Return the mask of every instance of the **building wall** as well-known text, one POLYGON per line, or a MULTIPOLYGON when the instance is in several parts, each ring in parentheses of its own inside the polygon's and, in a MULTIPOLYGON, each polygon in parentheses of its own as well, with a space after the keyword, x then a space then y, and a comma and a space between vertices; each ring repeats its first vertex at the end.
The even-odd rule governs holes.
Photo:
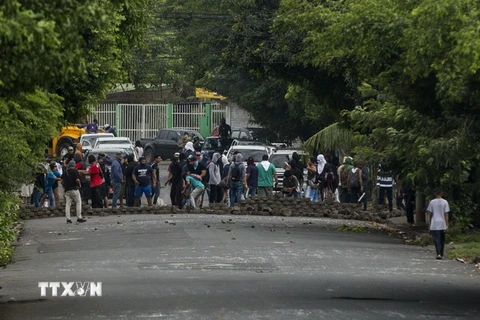
POLYGON ((253 123, 253 118, 251 114, 247 111, 243 109, 241 109, 238 105, 234 103, 230 103, 229 106, 229 111, 226 112, 228 113, 230 117, 226 119, 232 128, 251 127, 261 127, 258 125, 253 123))

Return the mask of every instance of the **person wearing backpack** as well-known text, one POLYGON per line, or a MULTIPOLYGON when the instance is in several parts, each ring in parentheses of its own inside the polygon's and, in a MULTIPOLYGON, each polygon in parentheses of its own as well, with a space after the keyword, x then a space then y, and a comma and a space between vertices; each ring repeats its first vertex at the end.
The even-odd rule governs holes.
POLYGON ((359 198, 363 192, 362 177, 362 170, 358 168, 359 167, 355 165, 352 169, 351 168, 348 175, 347 188, 350 195, 350 203, 357 203, 359 198))
POLYGON ((350 195, 348 189, 348 175, 351 170, 353 167, 352 162, 353 164, 353 160, 351 157, 347 156, 344 158, 344 162, 337 170, 340 181, 339 196, 341 204, 342 203, 349 203, 350 201, 350 195))
POLYGON ((234 158, 234 160, 231 165, 228 176, 228 180, 230 187, 230 207, 233 207, 235 203, 239 203, 242 197, 243 191, 244 188, 248 188, 246 180, 246 170, 245 166, 243 162, 243 155, 239 152, 234 158))

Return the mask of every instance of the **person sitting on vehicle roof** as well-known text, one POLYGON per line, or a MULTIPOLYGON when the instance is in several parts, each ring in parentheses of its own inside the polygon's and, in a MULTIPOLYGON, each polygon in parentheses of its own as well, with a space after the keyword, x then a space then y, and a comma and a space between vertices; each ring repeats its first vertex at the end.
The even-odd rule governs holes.
POLYGON ((104 129, 106 133, 110 133, 113 134, 114 137, 117 137, 117 133, 116 133, 115 129, 108 124, 105 124, 104 127, 104 129))
POLYGON ((86 131, 90 134, 97 133, 98 129, 98 121, 97 119, 93 119, 92 123, 87 124, 86 131))

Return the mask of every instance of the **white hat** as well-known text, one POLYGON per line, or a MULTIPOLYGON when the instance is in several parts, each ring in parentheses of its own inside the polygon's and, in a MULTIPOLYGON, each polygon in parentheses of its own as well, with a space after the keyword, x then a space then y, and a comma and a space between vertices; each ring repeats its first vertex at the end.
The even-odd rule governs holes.
POLYGON ((105 128, 109 128, 111 126, 109 124, 105 124, 104 126, 105 128))

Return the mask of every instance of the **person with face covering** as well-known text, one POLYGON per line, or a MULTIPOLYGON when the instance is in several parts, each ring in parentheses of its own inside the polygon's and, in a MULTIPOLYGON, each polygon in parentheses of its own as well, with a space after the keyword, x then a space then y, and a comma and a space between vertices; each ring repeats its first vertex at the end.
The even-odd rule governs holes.
POLYGON ((321 202, 322 201, 324 200, 323 192, 323 188, 325 172, 327 165, 324 155, 320 154, 317 157, 317 174, 318 188, 321 202))
POLYGON ((191 155, 195 155, 195 151, 194 147, 193 142, 189 141, 185 144, 184 152, 187 157, 191 155))
POLYGON ((211 203, 220 203, 223 197, 222 187, 220 187, 221 177, 221 157, 219 153, 213 153, 212 160, 208 165, 207 169, 209 173, 209 180, 208 182, 210 186, 210 190, 209 201, 211 203))
POLYGON ((234 158, 234 162, 231 163, 227 180, 228 180, 230 187, 230 207, 233 207, 235 203, 239 203, 242 197, 243 192, 244 188, 248 188, 246 180, 246 170, 245 165, 243 162, 243 156, 240 152, 234 158))

